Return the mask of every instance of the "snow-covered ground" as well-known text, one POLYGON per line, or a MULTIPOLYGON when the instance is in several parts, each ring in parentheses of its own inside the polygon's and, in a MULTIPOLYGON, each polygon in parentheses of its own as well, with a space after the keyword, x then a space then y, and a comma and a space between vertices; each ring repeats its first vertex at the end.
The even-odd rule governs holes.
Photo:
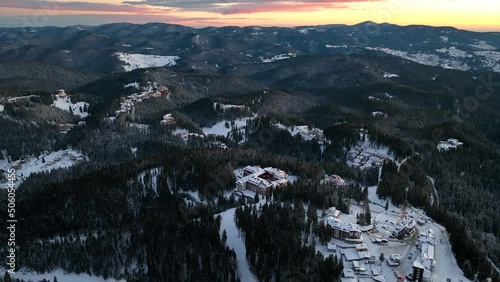
POLYGON ((88 116, 88 112, 84 109, 88 109, 89 103, 83 102, 72 103, 71 99, 69 96, 65 97, 61 97, 57 96, 55 102, 54 100, 53 106, 69 112, 70 106, 74 115, 78 115, 82 118, 84 118, 88 116))
POLYGON ((160 168, 152 168, 154 169, 149 169, 151 170, 141 172, 138 177, 140 182, 147 186, 148 187, 152 188, 155 192, 156 193, 158 193, 158 176, 160 173, 160 168), (148 183, 145 182, 145 176, 147 172, 151 177, 148 183))
POLYGON ((143 132, 148 133, 149 131, 149 125, 145 124, 131 123, 130 122, 129 127, 133 127, 138 129, 143 132))
POLYGON ((389 152, 389 148, 386 146, 379 146, 370 141, 368 134, 366 134, 364 140, 360 136, 360 140, 356 146, 352 147, 349 152, 348 157, 347 165, 352 166, 356 166, 361 168, 380 167, 382 166, 383 162, 386 158, 394 159, 393 155, 389 152))
POLYGON ((287 53, 289 54, 281 54, 271 57, 273 58, 266 59, 262 59, 263 64, 264 63, 268 63, 280 60, 288 59, 292 57, 295 57, 296 55, 292 53, 287 53))
POLYGON ((478 51, 474 52, 475 55, 480 56, 480 58, 487 66, 492 68, 495 72, 500 72, 500 52, 494 51, 478 51))
POLYGON ((172 131, 172 135, 181 138, 186 144, 189 139, 189 137, 193 137, 204 138, 204 135, 196 134, 198 133, 192 133, 190 132, 186 129, 177 127, 172 131))
POLYGON ((301 28, 297 30, 299 32, 303 34, 309 34, 310 31, 314 31, 321 32, 325 30, 311 27, 306 27, 308 28, 301 28))
MULTIPOLYGON (((389 48, 377 47, 366 47, 367 50, 379 51, 396 56, 424 65, 439 66, 444 68, 455 69, 466 71, 470 69, 468 65, 462 61, 465 58, 475 57, 474 56, 464 51, 455 48, 455 47, 440 49, 436 50, 437 52, 442 54, 442 56, 435 54, 415 52, 413 53, 405 51, 394 50, 389 48)), ((488 55, 481 58, 488 66, 495 69, 496 67, 494 63, 498 61, 492 55, 488 55)), ((500 52, 486 51, 478 51, 473 53, 477 56, 483 56, 482 53, 476 53, 479 52, 487 52, 498 53, 500 52)), ((500 66, 498 68, 500 71, 500 66)))
MULTIPOLYGON (((10 274, 11 278, 21 279, 27 281, 39 282, 44 279, 51 281, 56 277, 58 282, 126 282, 125 280, 105 279, 101 277, 91 276, 87 274, 77 274, 67 273, 62 270, 56 270, 51 272, 38 274, 25 269, 20 269, 14 275, 10 274)), ((0 269, 1 273, 5 273, 5 269, 0 269)))
POLYGON ((221 121, 210 127, 206 127, 202 128, 202 132, 203 131, 205 135, 215 135, 227 137, 230 132, 235 129, 242 129, 246 127, 247 121, 255 118, 255 116, 253 117, 247 117, 239 119, 234 120, 234 125, 235 126, 231 125, 231 121, 227 120, 225 120, 221 121), (229 128, 226 127, 226 122, 229 123, 229 128))
MULTIPOLYGON (((6 160, 0 160, 0 169, 7 170, 13 167, 16 171, 16 176, 17 180, 15 184, 19 185, 25 178, 34 173, 45 171, 48 172, 54 169, 65 168, 75 165, 77 162, 86 160, 86 157, 78 151, 71 149, 67 149, 40 155, 37 157, 31 157, 24 160, 18 160, 10 163, 6 160)), ((6 183, 0 183, 0 188, 6 188, 6 183)))
POLYGON ((125 64, 121 66, 125 69, 124 70, 128 72, 136 69, 143 68, 155 67, 170 66, 176 65, 176 60, 181 58, 177 56, 165 56, 155 55, 133 54, 119 52, 115 52, 115 56, 125 64))
POLYGON ((470 44, 469 46, 473 47, 477 49, 491 51, 496 50, 497 48, 489 44, 485 41, 479 41, 475 44, 470 44))
POLYGON ((384 72, 383 77, 386 78, 395 78, 399 77, 399 75, 390 73, 384 72))
POLYGON ((133 87, 137 89, 138 91, 140 88, 140 86, 138 82, 131 82, 133 83, 129 83, 124 85, 124 89, 129 87, 133 87))
POLYGON ((232 208, 219 214, 222 216, 220 234, 222 234, 223 230, 226 230, 227 238, 226 244, 230 248, 234 249, 236 256, 238 267, 239 277, 242 282, 254 282, 258 280, 254 276, 250 270, 246 256, 246 251, 244 241, 244 239, 236 227, 234 220, 235 212, 236 208, 232 208))
POLYGON ((435 50, 437 51, 437 52, 449 55, 451 57, 464 58, 468 58, 472 57, 472 55, 467 53, 467 52, 456 48, 456 47, 453 46, 449 48, 443 48, 435 50))
POLYGON ((463 143, 456 139, 452 138, 449 139, 445 141, 440 141, 437 146, 438 151, 442 152, 443 151, 448 151, 451 149, 455 149, 463 145, 463 143))
POLYGON ((326 44, 325 47, 328 48, 347 48, 347 45, 340 45, 342 46, 338 45, 332 45, 326 44))

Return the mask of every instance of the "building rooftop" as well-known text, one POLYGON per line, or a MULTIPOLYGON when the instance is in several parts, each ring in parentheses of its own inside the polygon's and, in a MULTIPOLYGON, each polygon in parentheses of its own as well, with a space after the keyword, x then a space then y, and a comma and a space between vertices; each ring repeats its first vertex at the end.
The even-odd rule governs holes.
POLYGON ((343 222, 338 219, 333 217, 334 216, 329 216, 327 219, 327 224, 331 226, 332 228, 342 230, 348 232, 361 232, 359 228, 355 225, 351 223, 347 223, 343 222))
POLYGON ((348 278, 354 278, 357 276, 353 273, 355 272, 351 269, 344 269, 343 272, 343 277, 348 278))

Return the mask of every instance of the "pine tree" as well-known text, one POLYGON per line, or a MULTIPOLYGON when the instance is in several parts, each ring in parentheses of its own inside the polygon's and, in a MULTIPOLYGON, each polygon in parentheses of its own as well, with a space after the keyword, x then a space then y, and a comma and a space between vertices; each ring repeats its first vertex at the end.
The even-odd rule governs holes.
POLYGON ((379 260, 381 263, 384 259, 384 253, 380 253, 379 260))
POLYGON ((224 229, 222 233, 222 235, 221 239, 223 244, 225 245, 227 240, 227 233, 225 229, 224 229))
POLYGON ((4 281, 5 282, 12 282, 12 280, 8 272, 6 272, 3 279, 4 281))

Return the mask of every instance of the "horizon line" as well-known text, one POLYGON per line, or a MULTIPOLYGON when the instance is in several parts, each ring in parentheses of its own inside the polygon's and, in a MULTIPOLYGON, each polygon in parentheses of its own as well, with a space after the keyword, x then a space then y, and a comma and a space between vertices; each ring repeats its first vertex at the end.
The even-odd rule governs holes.
POLYGON ((143 25, 154 24, 172 25, 186 27, 196 29, 200 29, 213 27, 213 28, 236 27, 243 28, 252 27, 275 28, 289 28, 312 27, 342 26, 352 27, 364 24, 389 25, 400 27, 412 27, 417 26, 435 28, 450 28, 463 31, 487 33, 498 33, 500 30, 476 29, 467 29, 449 25, 433 25, 413 23, 414 24, 403 25, 386 22, 377 23, 373 21, 367 20, 355 24, 337 23, 310 25, 216 25, 196 26, 165 22, 160 22, 156 21, 140 23, 124 21, 119 21, 107 23, 91 24, 79 24, 57 25, 29 26, 5 26, 0 23, 0 28, 12 29, 25 28, 63 28, 79 26, 82 27, 95 27, 107 25, 118 24, 143 25))

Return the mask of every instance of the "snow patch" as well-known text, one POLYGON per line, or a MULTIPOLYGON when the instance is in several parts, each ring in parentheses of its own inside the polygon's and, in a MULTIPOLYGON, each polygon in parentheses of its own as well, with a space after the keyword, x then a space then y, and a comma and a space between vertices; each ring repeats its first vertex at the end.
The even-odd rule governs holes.
POLYGON ((87 117, 89 115, 88 112, 84 111, 85 108, 88 108, 89 104, 90 103, 82 102, 72 103, 71 99, 69 96, 63 97, 56 96, 56 100, 54 101, 53 106, 69 112, 70 106, 74 115, 77 115, 83 118, 87 117))
POLYGON ((477 41, 479 42, 475 44, 471 44, 468 46, 470 46, 477 49, 482 50, 492 51, 497 49, 497 48, 491 45, 490 45, 485 41, 477 41))
MULTIPOLYGON (((86 157, 78 151, 71 149, 66 149, 39 155, 38 157, 31 157, 15 161, 10 163, 6 160, 0 160, 0 169, 6 171, 12 168, 16 170, 16 184, 18 185, 31 174, 41 172, 49 172, 54 169, 70 167, 81 161, 86 160, 86 157)), ((6 183, 0 183, 0 188, 7 188, 6 183)))
POLYGON ((454 46, 449 48, 443 48, 435 50, 437 51, 437 52, 449 55, 450 57, 461 58, 469 58, 473 56, 469 54, 465 51, 458 49, 454 46))
POLYGON ((474 54, 480 57, 482 62, 488 67, 493 69, 493 71, 498 72, 500 72, 500 52, 494 51, 475 51, 474 54))
POLYGON ((325 47, 328 48, 347 48, 347 45, 341 45, 343 46, 337 45, 332 45, 326 44, 325 47))
POLYGON ((231 125, 231 121, 225 120, 222 121, 210 127, 206 127, 202 128, 202 132, 203 131, 205 135, 215 135, 227 137, 231 131, 235 130, 236 129, 242 129, 246 127, 247 121, 255 118, 255 116, 253 117, 248 117, 234 120, 234 125, 235 126, 231 125), (229 128, 226 127, 226 122, 229 123, 229 128))
POLYGON ((455 149, 463 145, 463 143, 456 139, 452 138, 449 139, 445 141, 440 141, 437 146, 438 151, 442 152, 443 151, 448 151, 451 149, 455 149))
POLYGON ((392 74, 390 73, 384 72, 383 76, 385 77, 383 78, 395 78, 400 76, 396 74, 392 74))
POLYGON ((296 57, 296 54, 292 53, 287 53, 289 54, 281 54, 271 57, 273 58, 267 59, 262 59, 263 64, 264 63, 268 63, 280 60, 283 60, 288 59, 292 57, 296 57))
POLYGON ((124 85, 124 89, 128 88, 129 87, 133 87, 137 89, 138 91, 140 88, 139 84, 138 82, 135 82, 127 84, 124 85))
POLYGON ((153 67, 172 66, 177 64, 176 61, 181 58, 177 56, 165 56, 155 55, 133 54, 118 52, 116 52, 114 55, 125 64, 122 66, 126 72, 128 72, 136 69, 153 67))

